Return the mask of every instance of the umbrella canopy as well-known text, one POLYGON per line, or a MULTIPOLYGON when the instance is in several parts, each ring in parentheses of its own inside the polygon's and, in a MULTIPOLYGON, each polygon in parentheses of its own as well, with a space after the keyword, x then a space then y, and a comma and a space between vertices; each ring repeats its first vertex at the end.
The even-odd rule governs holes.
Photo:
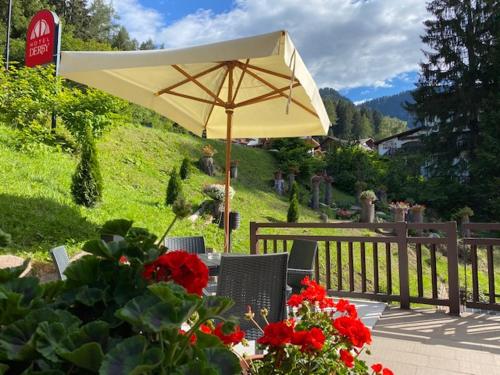
POLYGON ((269 34, 205 45, 173 50, 134 51, 120 52, 61 52, 60 75, 66 78, 99 89, 160 113, 198 135, 213 138, 226 139, 226 197, 225 214, 226 252, 228 248, 229 225, 229 175, 231 138, 269 138, 294 137, 326 134, 330 123, 316 85, 287 33, 283 30, 269 34))

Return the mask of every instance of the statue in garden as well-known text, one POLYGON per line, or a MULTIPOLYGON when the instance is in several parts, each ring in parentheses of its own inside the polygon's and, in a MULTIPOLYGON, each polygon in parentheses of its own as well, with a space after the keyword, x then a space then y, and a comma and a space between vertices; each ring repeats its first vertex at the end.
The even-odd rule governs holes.
POLYGON ((325 190, 324 203, 328 206, 332 205, 333 199, 333 189, 332 184, 334 180, 333 177, 329 176, 325 173, 324 176, 325 190))
POLYGON ((285 186, 281 170, 279 170, 274 173, 274 188, 276 192, 280 195, 283 195, 285 191, 285 186))
POLYGON ((311 181, 312 189, 312 202, 311 207, 314 209, 319 209, 320 205, 320 185, 324 178, 322 174, 317 174, 312 177, 311 181))
POLYGON ((210 176, 214 176, 215 174, 215 166, 214 162, 213 157, 216 152, 216 150, 209 144, 208 144, 203 147, 202 151, 203 155, 201 159, 200 160, 200 167, 203 172, 210 176))
POLYGON ((375 220, 375 207, 374 203, 377 198, 375 193, 371 190, 368 190, 361 192, 360 196, 361 210, 361 216, 360 221, 364 223, 373 223, 375 220))

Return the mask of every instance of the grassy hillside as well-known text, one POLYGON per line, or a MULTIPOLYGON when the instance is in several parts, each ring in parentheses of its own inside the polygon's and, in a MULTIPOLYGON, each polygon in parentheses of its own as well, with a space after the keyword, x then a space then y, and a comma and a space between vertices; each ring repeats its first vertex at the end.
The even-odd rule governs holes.
MULTIPOLYGON (((211 143, 218 151, 215 157, 218 166, 222 166, 224 161, 224 142, 203 140, 189 135, 173 133, 142 127, 121 126, 114 129, 98 142, 100 164, 104 179, 104 201, 95 209, 88 209, 77 206, 72 202, 70 191, 71 178, 78 160, 76 156, 51 149, 31 155, 15 151, 10 145, 15 132, 1 125, 0 130, 0 228, 13 235, 12 247, 2 249, 1 252, 33 256, 38 259, 48 259, 47 252, 51 247, 66 244, 72 253, 79 249, 83 241, 96 236, 98 227, 108 219, 125 218, 134 220, 135 225, 145 227, 160 235, 173 217, 171 210, 163 205, 169 172, 175 167, 179 167, 184 156, 190 158, 195 166, 204 144, 211 143)), ((271 187, 272 174, 276 167, 272 156, 265 151, 233 146, 233 159, 240 160, 238 180, 233 183, 236 193, 232 206, 242 214, 242 226, 234 235, 234 247, 236 251, 249 251, 249 221, 286 220, 288 202, 274 193, 271 187)), ((223 245, 223 230, 201 218, 195 223, 185 220, 175 225, 172 235, 186 235, 203 234, 209 247, 221 249, 223 245)), ((184 183, 185 196, 195 205, 201 203, 205 198, 201 192, 202 185, 223 181, 222 167, 216 177, 208 177, 193 166, 191 178, 184 183)), ((302 221, 317 221, 317 214, 305 208, 301 208, 302 221)))

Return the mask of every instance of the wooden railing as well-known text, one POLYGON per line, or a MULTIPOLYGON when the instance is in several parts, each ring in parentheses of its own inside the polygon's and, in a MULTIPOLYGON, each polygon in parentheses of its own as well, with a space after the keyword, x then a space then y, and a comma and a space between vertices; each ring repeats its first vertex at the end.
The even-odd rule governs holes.
MULTIPOLYGON (((487 309, 500 311, 500 296, 496 291, 495 284, 495 250, 499 250, 500 246, 500 238, 493 236, 493 232, 500 232, 500 223, 468 223, 462 225, 463 241, 463 256, 471 262, 466 262, 466 275, 470 265, 472 284, 471 286, 472 294, 467 293, 470 288, 466 285, 465 303, 467 307, 474 308, 487 309), (485 257, 480 257, 481 253, 485 253, 487 276, 487 287, 481 288, 479 280, 479 261, 485 257), (479 233, 483 233, 481 237, 476 236, 479 233)), ((497 258, 497 263, 500 268, 500 259, 497 258)))
POLYGON ((404 222, 367 224, 361 223, 259 223, 251 222, 250 228, 251 254, 286 251, 291 248, 291 242, 296 239, 308 239, 318 241, 319 249, 315 262, 315 279, 325 285, 331 295, 345 297, 355 297, 398 302, 403 309, 408 309, 412 303, 448 306, 451 314, 460 315, 460 299, 458 269, 457 235, 455 222, 440 223, 410 224, 404 222), (437 253, 440 248, 445 255, 447 266, 447 275, 439 275, 437 267, 437 253), (367 231, 366 235, 347 236, 334 234, 339 229, 351 229, 367 231), (430 271, 431 291, 425 290, 426 271, 430 271), (440 296, 439 281, 445 284, 445 294, 440 296), (410 277, 416 280, 416 288, 410 288, 410 277), (423 235, 440 232, 439 236, 423 235), (412 236, 408 233, 416 232, 417 236, 412 236), (381 275, 381 270, 385 270, 385 275, 381 275))

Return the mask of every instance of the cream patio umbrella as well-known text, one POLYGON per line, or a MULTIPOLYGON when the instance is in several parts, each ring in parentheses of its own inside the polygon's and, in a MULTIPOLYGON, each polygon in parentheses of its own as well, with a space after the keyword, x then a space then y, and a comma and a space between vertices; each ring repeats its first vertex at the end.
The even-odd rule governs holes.
POLYGON ((60 74, 67 79, 96 88, 150 109, 169 118, 197 135, 218 139, 226 139, 225 209, 224 214, 225 243, 224 250, 228 252, 230 204, 229 200, 231 140, 236 138, 275 138, 320 135, 326 135, 330 123, 316 85, 286 31, 280 31, 257 36, 193 47, 171 50, 112 52, 61 52, 60 74))

